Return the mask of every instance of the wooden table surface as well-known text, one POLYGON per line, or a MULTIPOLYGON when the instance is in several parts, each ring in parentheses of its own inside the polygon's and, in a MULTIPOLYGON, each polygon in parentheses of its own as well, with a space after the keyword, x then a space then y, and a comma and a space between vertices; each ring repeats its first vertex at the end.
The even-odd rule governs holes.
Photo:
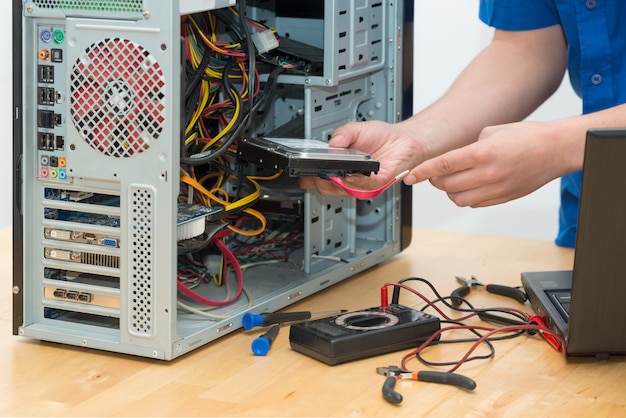
MULTIPOLYGON (((0 299, 0 414, 6 416, 408 416, 626 416, 626 360, 618 356, 602 363, 590 358, 566 360, 539 337, 523 337, 495 343, 495 358, 464 364, 458 372, 476 380, 477 388, 472 392, 437 384, 404 380, 397 383, 396 388, 405 398, 399 406, 383 401, 380 391, 385 378, 375 372, 376 367, 399 364, 406 350, 330 367, 290 349, 287 329, 282 329, 267 356, 253 356, 249 345, 262 331, 237 331, 171 362, 165 362, 11 336, 11 231, 0 230, 0 260, 3 264, 0 299)), ((392 259, 285 309, 319 311, 341 308, 353 311, 380 305, 379 289, 382 284, 416 276, 428 279, 445 295, 458 286, 453 277, 475 275, 484 282, 518 285, 521 271, 572 269, 573 251, 560 248, 549 242, 422 230, 414 230, 412 246, 392 259)), ((468 298, 478 307, 519 306, 529 312, 530 306, 474 290, 468 298)), ((456 360, 468 348, 438 346, 426 352, 430 360, 456 360)), ((400 302, 409 306, 422 307, 418 299, 403 292, 400 302)), ((427 370, 417 359, 409 363, 413 370, 427 370)))

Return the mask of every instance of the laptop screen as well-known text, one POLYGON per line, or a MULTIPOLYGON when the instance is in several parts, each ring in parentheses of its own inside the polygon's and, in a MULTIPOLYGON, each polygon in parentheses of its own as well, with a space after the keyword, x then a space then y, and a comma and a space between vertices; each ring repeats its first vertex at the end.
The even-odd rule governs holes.
POLYGON ((626 313, 622 295, 626 294, 626 129, 598 129, 588 131, 586 141, 578 224, 573 272, 535 272, 522 274, 522 281, 535 310, 566 337, 568 355, 593 355, 600 356, 617 353, 626 354, 626 332, 622 331, 626 313), (571 299, 569 303, 569 322, 563 306, 556 303, 566 301, 567 284, 571 277, 571 299))
POLYGON ((568 351, 596 353, 601 351, 614 352, 626 352, 626 333, 622 329, 626 316, 622 296, 626 290, 626 129, 607 129, 603 130, 590 130, 587 134, 575 255, 568 339, 568 351))

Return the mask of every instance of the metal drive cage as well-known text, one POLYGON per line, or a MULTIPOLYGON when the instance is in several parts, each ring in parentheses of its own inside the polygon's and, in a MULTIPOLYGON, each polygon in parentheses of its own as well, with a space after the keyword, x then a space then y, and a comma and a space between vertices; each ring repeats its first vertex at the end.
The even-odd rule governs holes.
POLYGON ((212 0, 13 0, 14 41, 14 177, 13 254, 14 333, 38 339, 169 360, 240 328, 243 313, 276 311, 396 255, 410 243, 411 189, 398 184, 374 199, 320 196, 316 191, 300 189, 297 178, 238 160, 236 152, 238 139, 267 136, 327 140, 334 129, 348 121, 376 119, 395 122, 410 113, 411 37, 412 5, 389 1, 321 0, 297 4, 286 0, 212 0))

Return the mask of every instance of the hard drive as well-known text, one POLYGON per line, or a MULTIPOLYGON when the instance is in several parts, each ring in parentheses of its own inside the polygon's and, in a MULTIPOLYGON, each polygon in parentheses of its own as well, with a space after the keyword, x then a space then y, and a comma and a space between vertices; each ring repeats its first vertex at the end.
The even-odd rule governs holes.
POLYGON ((379 171, 379 162, 375 160, 368 154, 352 149, 331 147, 324 141, 313 139, 287 138, 249 138, 238 141, 237 152, 238 158, 243 161, 251 163, 264 168, 276 171, 283 170, 289 177, 308 176, 315 176, 326 178, 334 176, 339 177, 345 177, 352 174, 361 174, 368 175, 379 171))

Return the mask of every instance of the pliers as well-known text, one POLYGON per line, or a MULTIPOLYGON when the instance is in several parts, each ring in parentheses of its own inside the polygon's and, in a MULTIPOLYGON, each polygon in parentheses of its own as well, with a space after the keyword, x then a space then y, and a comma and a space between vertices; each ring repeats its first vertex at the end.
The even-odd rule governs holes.
POLYGON ((386 367, 377 367, 376 372, 387 377, 383 385, 382 392, 384 399, 393 404, 397 404, 401 403, 403 399, 402 395, 394 390, 395 384, 398 379, 406 379, 444 384, 446 384, 469 390, 475 389, 476 385, 475 381, 465 376, 449 372, 429 371, 422 371, 412 372, 397 366, 390 366, 386 367))
POLYGON ((514 299, 520 303, 524 304, 527 300, 527 294, 518 288, 509 286, 491 284, 487 285, 480 282, 476 277, 472 275, 470 280, 464 278, 459 276, 455 276, 457 281, 464 285, 451 292, 451 301, 454 306, 459 306, 462 302, 462 298, 468 294, 472 288, 481 287, 488 292, 508 297, 514 299))

